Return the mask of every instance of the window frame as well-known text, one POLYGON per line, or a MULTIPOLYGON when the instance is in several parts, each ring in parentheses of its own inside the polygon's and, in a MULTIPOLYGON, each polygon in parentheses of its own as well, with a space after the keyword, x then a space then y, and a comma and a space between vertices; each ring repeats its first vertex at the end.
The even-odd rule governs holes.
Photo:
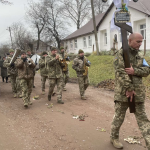
POLYGON ((77 41, 77 39, 74 39, 74 43, 75 49, 78 48, 77 41))
POLYGON ((107 32, 104 32, 104 45, 107 45, 108 44, 107 37, 107 32))
POLYGON ((87 47, 86 38, 87 37, 83 37, 83 47, 86 48, 87 47))
POLYGON ((73 43, 71 39, 70 42, 70 49, 73 49, 73 43))
POLYGON ((92 35, 88 36, 88 46, 91 47, 92 45, 92 38, 91 37, 93 36, 90 36, 92 35))
POLYGON ((139 25, 140 33, 142 34, 144 40, 146 40, 146 23, 142 24, 139 25), (141 29, 141 26, 145 26, 145 28, 143 28, 141 29), (142 34, 142 31, 143 31, 143 34, 142 34), (144 34, 144 35, 143 35, 144 34))

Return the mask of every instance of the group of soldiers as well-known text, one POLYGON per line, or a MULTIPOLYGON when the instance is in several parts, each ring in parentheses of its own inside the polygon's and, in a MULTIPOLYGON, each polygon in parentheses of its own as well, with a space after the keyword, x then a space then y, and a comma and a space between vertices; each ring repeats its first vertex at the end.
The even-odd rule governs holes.
MULTIPOLYGON (((39 66, 41 75, 42 87, 42 94, 45 94, 45 83, 47 78, 49 81, 49 86, 48 99, 50 102, 52 95, 53 97, 55 85, 57 85, 57 102, 61 104, 64 104, 64 102, 62 99, 62 90, 66 91, 66 83, 68 82, 69 76, 68 63, 70 60, 67 54, 64 49, 64 47, 61 47, 59 53, 55 47, 52 47, 50 56, 47 52, 43 52, 41 57, 39 61, 39 66)), ((85 66, 90 66, 90 63, 84 55, 84 51, 80 49, 78 53, 78 56, 74 59, 73 68, 76 72, 78 77, 81 99, 85 100, 86 98, 84 95, 84 93, 88 86, 89 82, 88 77, 88 72, 85 76, 84 74, 86 70, 85 66)))
MULTIPOLYGON (((52 47, 51 50, 50 55, 49 53, 45 51, 41 53, 41 55, 40 59, 38 63, 40 71, 41 77, 41 83, 42 93, 44 96, 45 92, 45 86, 46 80, 49 80, 48 100, 51 101, 51 97, 55 94, 54 89, 56 84, 57 86, 57 102, 64 105, 64 101, 62 99, 62 90, 66 91, 66 83, 68 82, 69 76, 68 64, 70 60, 66 52, 62 46, 59 51, 54 47, 52 47)), ((12 58, 14 54, 14 50, 11 49, 9 52, 10 54, 4 62, 3 66, 7 67, 8 71, 8 74, 10 77, 11 84, 13 93, 15 98, 18 97, 22 98, 24 103, 24 107, 27 107, 32 104, 30 97, 32 90, 33 87, 35 87, 34 84, 35 68, 37 64, 35 64, 31 58, 32 55, 30 50, 29 49, 26 53, 25 51, 21 51, 20 57, 19 57, 12 63, 10 63, 12 58)), ((89 84, 88 75, 88 68, 90 65, 90 63, 84 55, 84 51, 80 49, 77 56, 74 60, 72 67, 76 72, 78 77, 80 94, 82 100, 86 100, 86 98, 84 94, 89 84)))
MULTIPOLYGON (((115 148, 122 149, 123 147, 122 143, 119 140, 119 131, 125 117, 126 111, 133 100, 134 96, 135 104, 135 111, 134 113, 140 130, 145 140, 148 150, 150 150, 150 122, 145 112, 145 89, 142 82, 142 77, 147 77, 150 73, 150 67, 147 63, 145 59, 139 54, 140 50, 139 49, 142 43, 143 39, 142 35, 138 33, 132 33, 129 38, 129 48, 130 46, 129 54, 130 58, 131 66, 130 68, 125 68, 123 50, 118 50, 115 56, 114 62, 115 70, 115 94, 114 98, 115 106, 115 114, 112 122, 111 129, 111 134, 110 138, 111 142, 115 148), (133 75, 131 80, 130 75, 133 75)), ((62 99, 62 90, 67 91, 65 86, 67 82, 69 77, 68 68, 68 61, 70 61, 62 46, 59 53, 55 47, 53 47, 50 54, 43 52, 39 61, 39 66, 41 75, 42 87, 42 94, 45 94, 45 83, 48 78, 49 82, 48 100, 50 101, 54 92, 54 88, 57 83, 57 102, 64 105, 64 101, 62 99)), ((21 53, 21 58, 16 59, 14 63, 9 64, 14 51, 10 49, 10 56, 5 60, 4 65, 8 68, 8 72, 10 76, 12 87, 13 92, 15 97, 17 96, 18 88, 16 88, 20 86, 21 92, 25 107, 31 104, 30 97, 32 91, 34 75, 34 69, 36 65, 30 57, 23 51, 21 53)), ((84 55, 84 51, 80 49, 77 56, 73 61, 72 68, 76 71, 78 79, 80 93, 81 99, 86 100, 85 91, 89 85, 88 72, 88 68, 91 64, 88 60, 84 55)))

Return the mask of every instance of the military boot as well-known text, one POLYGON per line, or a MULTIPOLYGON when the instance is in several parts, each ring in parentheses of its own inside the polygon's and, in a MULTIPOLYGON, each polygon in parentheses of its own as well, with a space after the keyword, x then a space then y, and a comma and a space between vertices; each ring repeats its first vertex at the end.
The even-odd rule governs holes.
POLYGON ((64 101, 60 100, 56 101, 61 104, 64 104, 64 101))
POLYGON ((42 91, 42 95, 45 95, 45 91, 42 91))
POLYGON ((113 139, 111 138, 110 140, 114 147, 118 149, 122 149, 123 147, 122 143, 118 140, 120 139, 113 139))
POLYGON ((17 98, 17 94, 15 92, 13 97, 16 98, 17 98))
POLYGON ((19 98, 22 98, 24 96, 20 95, 19 94, 19 98))
POLYGON ((24 107, 27 108, 28 108, 28 103, 24 103, 24 107))
POLYGON ((51 101, 51 95, 48 95, 48 100, 51 101))
POLYGON ((57 93, 53 92, 52 95, 53 96, 57 93))
POLYGON ((83 100, 86 100, 86 97, 85 96, 81 96, 82 101, 83 100))
POLYGON ((63 87, 63 91, 67 91, 65 87, 63 87))

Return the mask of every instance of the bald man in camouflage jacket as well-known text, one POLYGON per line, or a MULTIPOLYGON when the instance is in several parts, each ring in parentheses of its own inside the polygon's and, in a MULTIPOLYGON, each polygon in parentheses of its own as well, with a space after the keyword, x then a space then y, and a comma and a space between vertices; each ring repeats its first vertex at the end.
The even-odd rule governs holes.
POLYGON ((84 55, 84 51, 80 49, 78 53, 78 55, 74 60, 73 65, 72 63, 72 68, 76 71, 78 79, 79 87, 81 98, 82 100, 86 100, 86 98, 84 94, 85 94, 85 91, 89 85, 88 72, 88 68, 90 65, 91 64, 88 60, 84 55))
MULTIPOLYGON (((114 97, 115 105, 115 113, 111 127, 111 141, 115 148, 121 149, 123 146, 121 142, 119 140, 119 131, 125 117, 126 111, 129 106, 128 99, 129 97, 131 102, 132 101, 132 97, 135 96, 135 114, 134 112, 139 128, 144 138, 145 139, 148 150, 150 150, 150 121, 149 121, 145 112, 145 104, 144 106, 145 98, 145 88, 142 82, 142 77, 147 77, 150 73, 150 67, 146 62, 142 55, 139 54, 140 50, 139 49, 142 43, 143 39, 142 35, 138 34, 139 33, 135 33, 130 35, 129 40, 129 48, 130 46, 129 54, 131 66, 131 68, 125 68, 125 66, 123 56, 123 51, 122 49, 116 53, 115 60, 114 59, 115 73, 115 80, 116 78, 115 85, 115 93, 114 97), (132 75, 132 82, 129 76, 127 75, 132 75)), ((132 127, 132 122, 131 124, 131 129, 132 127)))

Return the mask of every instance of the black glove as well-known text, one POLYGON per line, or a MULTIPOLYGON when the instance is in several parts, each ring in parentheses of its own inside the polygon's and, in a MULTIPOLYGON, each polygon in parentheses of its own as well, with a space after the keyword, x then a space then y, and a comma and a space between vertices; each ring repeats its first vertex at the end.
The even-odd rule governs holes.
POLYGON ((23 58, 23 59, 24 63, 27 59, 27 57, 23 58))
POLYGON ((13 63, 12 62, 10 66, 13 67, 16 65, 13 63))

